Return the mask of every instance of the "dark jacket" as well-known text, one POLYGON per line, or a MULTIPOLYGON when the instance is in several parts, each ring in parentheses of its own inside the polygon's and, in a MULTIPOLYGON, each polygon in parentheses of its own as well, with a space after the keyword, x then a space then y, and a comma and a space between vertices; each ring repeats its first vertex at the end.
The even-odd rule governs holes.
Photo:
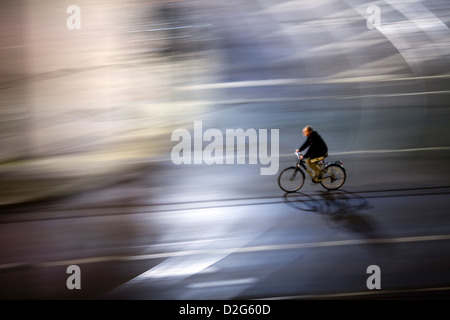
POLYGON ((302 146, 299 149, 300 152, 309 147, 308 151, 304 154, 304 158, 310 158, 312 159, 324 156, 328 151, 327 145, 326 144, 320 135, 315 131, 313 131, 302 146))

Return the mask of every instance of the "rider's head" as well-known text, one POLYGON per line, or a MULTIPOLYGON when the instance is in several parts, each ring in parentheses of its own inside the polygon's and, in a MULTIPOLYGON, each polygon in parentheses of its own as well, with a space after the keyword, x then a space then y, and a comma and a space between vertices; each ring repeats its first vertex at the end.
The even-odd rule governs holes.
POLYGON ((307 125, 307 126, 303 128, 302 132, 304 136, 308 136, 313 132, 313 128, 311 126, 307 125))

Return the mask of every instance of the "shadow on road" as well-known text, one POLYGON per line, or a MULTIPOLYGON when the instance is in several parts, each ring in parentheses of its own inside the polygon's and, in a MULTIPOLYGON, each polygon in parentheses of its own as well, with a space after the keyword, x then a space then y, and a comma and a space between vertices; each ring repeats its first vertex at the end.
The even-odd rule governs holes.
POLYGON ((298 192, 294 193, 286 193, 283 197, 283 201, 290 207, 303 211, 310 211, 331 216, 342 215, 346 215, 350 213, 354 213, 369 207, 368 202, 366 199, 354 193, 341 190, 335 191, 322 191, 318 193, 310 195, 298 192))
POLYGON ((374 237, 374 225, 369 217, 362 215, 360 211, 370 208, 369 202, 364 198, 355 193, 342 190, 337 191, 324 191, 310 195, 298 192, 294 193, 286 193, 283 197, 284 203, 293 208, 305 212, 313 212, 318 213, 327 218, 327 222, 331 227, 340 228, 363 234, 367 237, 374 237))

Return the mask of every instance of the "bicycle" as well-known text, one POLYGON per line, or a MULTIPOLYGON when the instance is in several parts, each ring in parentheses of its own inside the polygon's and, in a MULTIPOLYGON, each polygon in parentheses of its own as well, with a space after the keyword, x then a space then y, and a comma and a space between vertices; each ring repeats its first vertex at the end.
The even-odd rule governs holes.
MULTIPOLYGON (((305 161, 300 158, 301 153, 295 152, 297 158, 297 162, 295 166, 288 167, 281 172, 278 177, 278 183, 280 188, 284 191, 289 193, 298 191, 303 186, 305 179, 305 171, 312 177, 313 182, 321 184, 326 190, 335 190, 340 188, 345 183, 346 177, 346 172, 343 166, 343 161, 326 162, 322 160, 318 163, 322 168, 320 179, 315 179, 314 172, 305 165, 305 161)), ((324 160, 328 155, 326 153, 324 160)))

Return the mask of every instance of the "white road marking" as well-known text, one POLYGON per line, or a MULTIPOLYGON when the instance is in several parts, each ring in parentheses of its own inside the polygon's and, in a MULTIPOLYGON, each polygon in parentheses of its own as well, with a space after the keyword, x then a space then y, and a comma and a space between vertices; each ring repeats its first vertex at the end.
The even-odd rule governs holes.
MULTIPOLYGON (((331 151, 330 150, 329 155, 337 155, 358 154, 376 154, 391 153, 412 152, 433 151, 443 151, 450 150, 450 146, 445 146, 441 147, 428 147, 420 148, 398 149, 389 149, 367 150, 356 150, 352 151, 336 152, 331 151)), ((290 154, 281 154, 280 157, 294 156, 294 153, 290 154)))
POLYGON ((373 76, 361 76, 353 77, 331 78, 307 78, 303 79, 299 78, 273 79, 224 82, 182 86, 177 89, 182 91, 189 90, 200 90, 223 89, 233 88, 252 87, 274 86, 297 85, 325 84, 342 83, 367 82, 382 82, 405 81, 425 80, 436 79, 443 79, 450 78, 448 75, 412 77, 393 75, 377 75, 373 76))
MULTIPOLYGON (((273 98, 263 98, 243 99, 225 100, 221 100, 206 102, 201 102, 202 104, 207 105, 230 104, 237 104, 260 103, 266 103, 289 102, 294 102, 316 100, 334 100, 332 99, 341 100, 361 99, 372 98, 380 98, 399 97, 414 96, 429 95, 450 94, 450 90, 445 90, 441 91, 434 91, 418 92, 402 93, 380 94, 352 95, 342 95, 320 96, 283 97, 273 98)), ((363 108, 371 108, 370 107, 360 107, 363 108)))
MULTIPOLYGON (((359 150, 343 151, 339 152, 331 151, 328 152, 329 156, 347 155, 356 154, 380 154, 391 153, 414 152, 439 151, 446 151, 450 150, 450 146, 441 146, 439 147, 429 147, 417 148, 395 149, 385 149, 363 150, 359 150)), ((155 159, 150 159, 149 162, 170 162, 173 160, 168 157, 162 157, 155 159)), ((294 157, 294 152, 291 153, 281 154, 278 156, 279 158, 290 157, 294 157)), ((249 153, 245 155, 245 158, 248 158, 252 156, 256 157, 258 154, 249 153)), ((271 157, 276 158, 275 155, 271 157)), ((226 158, 224 155, 224 161, 226 158)))
POLYGON ((243 285, 247 285, 252 284, 257 282, 257 278, 244 278, 242 279, 227 280, 219 281, 214 281, 198 283, 191 284, 186 286, 188 288, 194 289, 205 288, 221 286, 228 286, 243 285))
POLYGON ((326 247, 333 247, 353 245, 376 244, 403 243, 433 241, 441 241, 450 240, 450 235, 431 235, 427 236, 419 236, 390 238, 368 239, 355 239, 315 242, 287 244, 281 244, 258 246, 218 249, 203 249, 180 251, 160 253, 129 256, 114 256, 94 257, 82 259, 65 260, 49 262, 35 263, 24 263, 6 264, 0 265, 0 269, 3 269, 19 265, 24 266, 46 267, 65 266, 73 264, 79 265, 82 264, 119 261, 147 260, 165 258, 201 255, 225 255, 235 253, 246 253, 264 251, 289 250, 326 247))
POLYGON ((175 277, 187 277, 194 274, 203 273, 214 273, 219 269, 210 266, 222 258, 224 257, 222 256, 219 257, 214 257, 213 259, 209 259, 205 258, 199 259, 197 257, 180 260, 181 259, 174 259, 174 257, 165 261, 151 269, 145 272, 134 278, 127 283, 133 282, 140 281, 144 279, 151 279, 175 277))

